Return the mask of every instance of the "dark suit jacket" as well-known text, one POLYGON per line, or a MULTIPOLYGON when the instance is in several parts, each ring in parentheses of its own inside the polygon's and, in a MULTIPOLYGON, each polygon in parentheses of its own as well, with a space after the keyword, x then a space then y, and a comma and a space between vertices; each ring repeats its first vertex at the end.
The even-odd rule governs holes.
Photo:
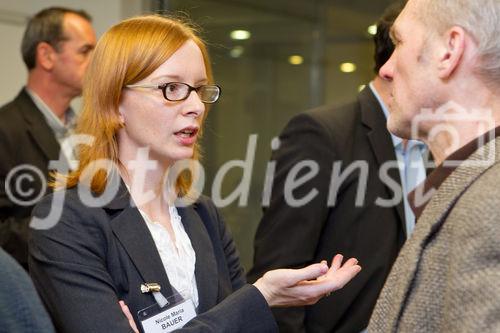
MULTIPOLYGON (((53 228, 46 230, 33 230, 30 242, 30 273, 58 331, 71 333, 86 332, 131 332, 130 327, 118 304, 118 300, 125 300, 138 326, 137 312, 156 303, 152 295, 140 293, 140 284, 147 282, 158 282, 165 297, 171 296, 173 292, 151 234, 137 208, 131 206, 128 192, 122 183, 119 193, 109 204, 95 208, 88 207, 80 201, 76 188, 63 192, 58 191, 42 200, 33 212, 35 216, 46 216, 51 207, 51 200, 58 195, 66 195, 62 216, 53 228)), ((192 206, 177 209, 196 254, 195 273, 199 295, 198 316, 184 328, 190 332, 271 332, 277 330, 272 314, 264 298, 256 288, 246 284, 233 239, 210 199, 202 197, 192 206)))
POLYGON ((43 114, 37 108, 24 88, 14 100, 0 108, 0 151, 1 155, 0 162, 0 245, 26 268, 27 264, 27 244, 29 219, 34 204, 20 205, 14 202, 6 191, 5 186, 7 185, 16 199, 34 200, 39 194, 45 194, 43 186, 47 181, 49 160, 58 160, 60 147, 51 129, 47 124, 43 114), (33 179, 22 181, 22 190, 18 191, 15 185, 20 176, 26 173, 26 169, 15 174, 6 185, 6 178, 12 169, 23 164, 28 164, 41 171, 42 178, 32 172, 27 172, 33 179), (26 196, 20 195, 24 191, 33 191, 31 195, 26 196))
MULTIPOLYGON (((356 102, 339 108, 323 107, 298 115, 290 121, 280 136, 282 146, 273 153, 272 160, 276 161, 276 171, 269 209, 264 208, 264 214, 255 237, 254 267, 249 273, 249 281, 255 280, 267 270, 282 267, 298 268, 325 259, 330 261, 334 254, 341 253, 346 257, 358 257, 363 268, 360 274, 344 288, 314 305, 303 308, 273 310, 282 332, 359 332, 366 327, 380 291, 400 248, 406 239, 403 203, 391 208, 381 208, 375 204, 376 198, 393 198, 393 192, 380 179, 378 172, 382 163, 396 159, 391 138, 386 128, 386 120, 380 105, 369 88, 360 93, 356 102), (294 165, 305 160, 316 161, 320 169, 316 176, 293 191, 294 198, 302 198, 315 188, 318 193, 311 202, 295 209, 286 203, 284 189, 287 176, 294 165), (353 172, 341 183, 336 203, 332 208, 327 206, 333 163, 341 163, 342 172, 356 161, 366 161, 369 169, 366 190, 362 187, 358 191, 365 194, 364 203, 357 208, 355 203, 360 181, 360 172, 353 172)), ((393 168, 388 172, 391 178, 400 184, 399 169, 393 168)))
POLYGON ((40 333, 53 333, 54 329, 49 317, 40 300, 36 292, 32 282, 27 274, 16 261, 7 254, 4 250, 0 248, 0 332, 40 333))

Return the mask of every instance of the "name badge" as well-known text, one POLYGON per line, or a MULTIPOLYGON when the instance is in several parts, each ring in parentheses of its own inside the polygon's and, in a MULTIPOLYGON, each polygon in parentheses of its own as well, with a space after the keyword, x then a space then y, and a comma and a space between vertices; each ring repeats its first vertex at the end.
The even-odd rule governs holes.
POLYGON ((171 332, 182 327, 193 318, 197 316, 195 307, 191 299, 184 299, 175 304, 171 303, 162 308, 156 303, 149 307, 138 312, 138 317, 145 333, 162 333, 171 332))

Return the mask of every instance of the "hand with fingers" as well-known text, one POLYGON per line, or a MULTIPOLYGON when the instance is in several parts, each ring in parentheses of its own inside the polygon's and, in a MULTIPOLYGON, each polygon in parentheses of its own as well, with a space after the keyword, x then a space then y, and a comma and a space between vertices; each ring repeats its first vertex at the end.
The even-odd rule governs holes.
POLYGON ((270 307, 285 307, 310 305, 314 304, 323 297, 328 295, 332 292, 341 288, 360 272, 361 268, 358 264, 357 259, 352 258, 348 260, 342 265, 343 255, 337 254, 333 259, 330 269, 325 261, 305 267, 301 269, 279 269, 270 271, 254 283, 254 286, 263 294, 270 307))
MULTIPOLYGON (((314 304, 323 297, 328 295, 334 291, 340 289, 362 270, 358 263, 357 259, 352 258, 348 260, 342 265, 343 255, 337 254, 333 259, 330 268, 325 260, 320 263, 313 264, 301 269, 280 269, 269 271, 261 278, 253 284, 263 295, 270 307, 285 307, 311 305, 314 304)), ((134 333, 138 333, 137 327, 128 307, 122 300, 118 302, 134 333)))

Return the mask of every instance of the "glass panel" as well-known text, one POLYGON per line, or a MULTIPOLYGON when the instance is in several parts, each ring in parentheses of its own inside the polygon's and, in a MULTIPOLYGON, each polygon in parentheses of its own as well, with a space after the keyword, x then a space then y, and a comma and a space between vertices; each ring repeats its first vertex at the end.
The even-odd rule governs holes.
MULTIPOLYGON (((152 2, 152 8, 163 9, 168 13, 188 17, 202 28, 202 35, 209 44, 216 81, 222 88, 222 96, 218 103, 212 106, 205 128, 203 141, 204 155, 203 163, 206 167, 207 179, 204 193, 213 196, 213 180, 223 165, 233 160, 244 160, 247 153, 251 155, 247 165, 251 175, 249 187, 242 189, 249 201, 243 200, 241 208, 238 201, 223 206, 221 210, 235 237, 244 266, 249 269, 252 260, 254 232, 261 217, 261 203, 265 172, 271 150, 270 141, 280 133, 287 121, 295 114, 321 104, 341 104, 354 99, 360 86, 368 83, 373 76, 373 45, 366 28, 373 24, 391 0, 339 0, 335 1, 289 0, 165 0, 152 2), (230 35, 233 30, 244 30, 251 33, 248 39, 234 40, 230 35), (254 156, 247 148, 251 134, 257 134, 257 142, 254 156), (340 71, 341 63, 353 63, 356 67, 355 72, 345 73, 340 71)), ((243 172, 241 168, 233 168, 226 175, 222 184, 222 197, 227 198, 240 184, 243 172)), ((244 33, 239 32, 240 39, 246 37, 244 33)))

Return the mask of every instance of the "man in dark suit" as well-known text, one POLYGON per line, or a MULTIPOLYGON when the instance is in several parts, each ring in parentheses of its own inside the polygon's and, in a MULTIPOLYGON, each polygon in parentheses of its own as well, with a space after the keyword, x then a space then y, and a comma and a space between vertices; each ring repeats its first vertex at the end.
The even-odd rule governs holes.
POLYGON ((64 8, 52 7, 41 11, 31 18, 24 34, 21 49, 23 58, 28 70, 28 80, 26 85, 14 100, 0 108, 0 151, 2 155, 0 162, 0 245, 26 268, 27 264, 27 240, 29 219, 33 205, 46 193, 50 160, 62 160, 65 165, 74 159, 72 148, 66 144, 74 125, 75 115, 69 103, 81 93, 83 76, 87 66, 90 54, 96 43, 96 37, 87 13, 64 8))
MULTIPOLYGON (((254 267, 249 273, 250 282, 267 270, 279 267, 300 267, 318 260, 329 258, 333 252, 358 257, 364 269, 348 287, 312 306, 293 309, 278 309, 273 312, 282 332, 362 332, 366 327, 380 291, 401 247, 412 229, 413 218, 403 198, 405 192, 413 187, 416 178, 425 177, 422 155, 423 145, 415 142, 407 142, 391 136, 386 127, 387 110, 384 102, 389 96, 391 82, 377 76, 372 83, 361 92, 355 102, 339 108, 323 107, 300 114, 290 121, 280 136, 281 147, 273 153, 272 160, 276 161, 276 170, 269 208, 264 210, 264 215, 256 233, 254 267), (416 155, 418 167, 412 171, 408 166, 416 155), (397 161, 402 162, 399 171, 397 161), (392 203, 382 201, 394 199, 392 203), (308 199, 300 203, 298 199, 308 199)), ((396 5, 388 9, 380 21, 375 39, 376 73, 391 55, 393 47, 389 37, 389 29, 402 6, 396 5)))

